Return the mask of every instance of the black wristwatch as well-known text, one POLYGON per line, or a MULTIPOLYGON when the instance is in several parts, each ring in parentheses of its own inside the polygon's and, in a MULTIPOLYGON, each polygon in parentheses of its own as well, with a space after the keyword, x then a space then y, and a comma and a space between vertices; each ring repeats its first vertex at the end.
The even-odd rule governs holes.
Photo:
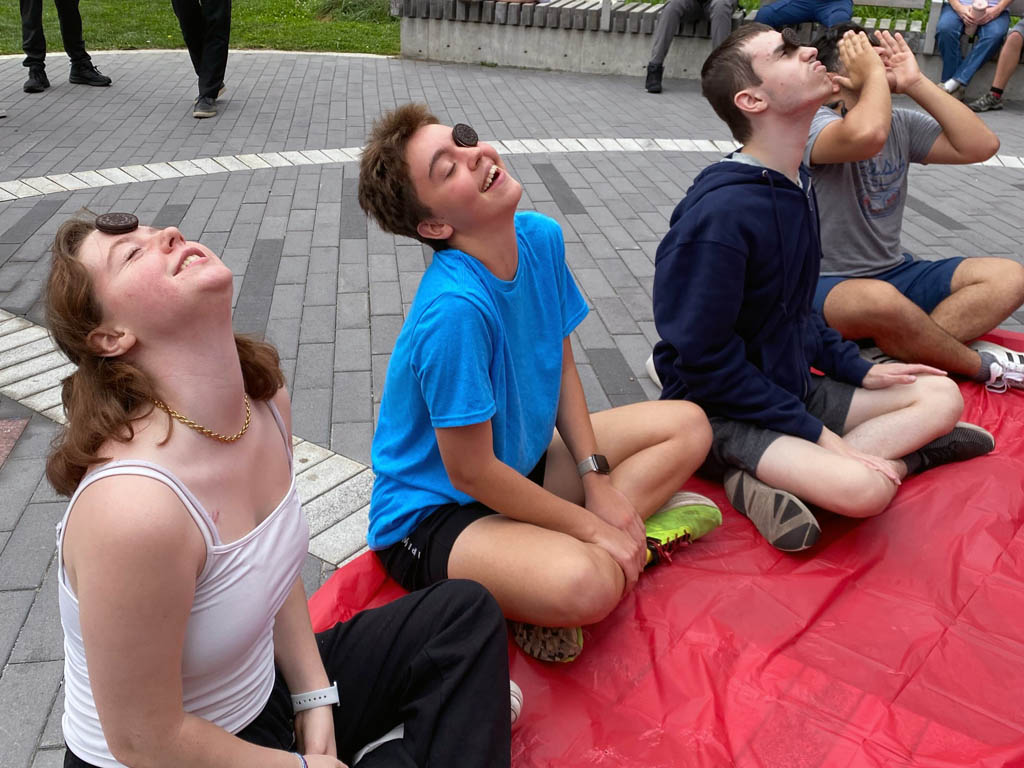
POLYGON ((610 466, 605 456, 600 454, 594 454, 581 461, 577 466, 578 472, 581 477, 590 472, 595 472, 606 475, 610 474, 610 466))

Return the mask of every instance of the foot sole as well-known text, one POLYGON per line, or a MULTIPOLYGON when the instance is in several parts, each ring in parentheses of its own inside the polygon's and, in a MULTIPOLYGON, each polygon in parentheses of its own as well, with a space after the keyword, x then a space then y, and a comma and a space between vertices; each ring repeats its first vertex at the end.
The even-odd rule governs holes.
POLYGON ((821 530, 817 520, 805 504, 791 493, 768 486, 742 470, 732 470, 725 476, 725 490, 730 503, 753 523, 762 536, 775 548, 787 552, 799 552, 814 546, 820 538, 821 530))

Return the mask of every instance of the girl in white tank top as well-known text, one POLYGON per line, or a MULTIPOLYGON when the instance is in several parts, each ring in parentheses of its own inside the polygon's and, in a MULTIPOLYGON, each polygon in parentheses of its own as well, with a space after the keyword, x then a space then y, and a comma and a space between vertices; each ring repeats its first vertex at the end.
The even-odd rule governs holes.
POLYGON ((208 248, 185 240, 176 229, 139 228, 130 213, 71 219, 58 231, 48 289, 48 317, 54 339, 79 369, 63 383, 68 424, 48 462, 48 478, 72 499, 58 531, 59 604, 65 635, 65 766, 244 766, 337 768, 360 757, 359 765, 508 765, 509 718, 506 642, 500 610, 477 584, 447 582, 313 636, 300 575, 310 537, 296 491, 290 449, 290 406, 273 347, 234 336, 231 327, 232 274, 208 248))

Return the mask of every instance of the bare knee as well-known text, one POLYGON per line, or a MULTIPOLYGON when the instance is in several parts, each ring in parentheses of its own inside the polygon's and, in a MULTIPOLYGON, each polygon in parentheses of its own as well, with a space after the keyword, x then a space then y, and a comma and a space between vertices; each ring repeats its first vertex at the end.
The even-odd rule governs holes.
POLYGON ((895 492, 895 486, 879 472, 864 465, 858 465, 846 473, 843 481, 830 493, 830 502, 827 508, 834 513, 848 517, 863 518, 875 516, 883 511, 889 504, 895 492))
POLYGON ((576 553, 563 559, 557 564, 556 587, 549 596, 551 613, 563 618, 564 625, 569 626, 587 625, 599 622, 613 610, 622 596, 622 581, 617 578, 619 567, 606 552, 590 545, 581 545, 576 553))
POLYGON ((1020 307, 1024 300, 1024 266, 1010 259, 1005 259, 1001 265, 997 279, 993 282, 997 288, 1007 299, 1012 311, 1020 307))
POLYGON ((918 402, 924 406, 926 417, 933 421, 938 435, 950 431, 963 414, 964 402, 960 390, 955 381, 947 377, 941 376, 920 376, 914 384, 919 389, 918 402))
POLYGON ((671 402, 673 432, 677 439, 685 443, 687 454, 701 453, 701 459, 705 456, 710 448, 712 437, 711 429, 707 416, 701 407, 689 401, 666 401, 666 405, 671 402))

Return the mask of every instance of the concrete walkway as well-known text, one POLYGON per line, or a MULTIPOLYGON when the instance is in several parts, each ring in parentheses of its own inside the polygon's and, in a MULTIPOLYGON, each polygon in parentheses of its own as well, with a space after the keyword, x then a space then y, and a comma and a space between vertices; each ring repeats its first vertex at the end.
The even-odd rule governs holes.
MULTIPOLYGON (((189 116, 194 78, 185 52, 95 53, 96 64, 115 81, 107 90, 67 84, 63 57, 52 56, 49 91, 33 96, 20 92, 25 73, 17 57, 0 57, 0 92, 8 116, 0 125, 0 567, 0 763, 7 768, 60 766, 62 642, 56 603, 53 526, 65 507, 43 479, 44 456, 60 415, 57 385, 68 369, 43 332, 40 290, 48 268, 47 248, 61 220, 80 208, 132 211, 150 225, 175 225, 217 251, 236 274, 235 319, 238 330, 264 335, 280 349, 293 398, 300 489, 314 536, 304 577, 310 590, 363 547, 371 474, 366 465, 388 356, 430 254, 417 242, 387 235, 365 220, 356 203, 357 155, 369 126, 379 112, 409 100, 425 100, 442 120, 468 122, 503 151, 525 190, 522 206, 548 213, 563 224, 569 264, 594 310, 572 338, 588 401, 594 410, 657 396, 642 367, 655 337, 650 301, 655 249, 674 206, 698 171, 733 146, 727 132, 690 82, 668 81, 661 97, 645 94, 640 80, 422 63, 376 57, 242 52, 231 54, 227 94, 217 119, 198 121, 189 116)), ((1024 183, 1024 127, 1014 104, 986 118, 1004 140, 1000 158, 985 166, 913 169, 904 242, 920 256, 997 255, 1021 259, 1016 233, 1024 183)), ((1004 326, 1022 331, 1023 311, 1004 326)))

